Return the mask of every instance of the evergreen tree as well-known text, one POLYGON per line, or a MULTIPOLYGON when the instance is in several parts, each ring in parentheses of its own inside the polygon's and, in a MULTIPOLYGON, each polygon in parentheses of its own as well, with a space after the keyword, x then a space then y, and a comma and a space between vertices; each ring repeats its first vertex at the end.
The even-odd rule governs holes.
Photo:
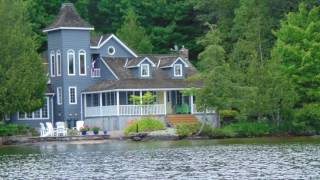
POLYGON ((136 50, 139 53, 151 53, 153 48, 149 37, 146 33, 143 27, 141 27, 138 21, 138 18, 133 9, 130 9, 127 14, 125 18, 125 20, 121 28, 118 30, 117 35, 132 48, 136 50))
POLYGON ((12 114, 18 111, 22 111, 29 112, 41 107, 42 107, 44 99, 44 95, 46 88, 46 84, 47 80, 44 72, 44 68, 40 57, 36 51, 37 45, 34 39, 34 35, 32 31, 31 25, 27 16, 27 6, 25 2, 21 0, 14 1, 6 0, 0 0, 0 27, 1 31, 0 36, 0 85, 0 115, 7 114, 12 114))

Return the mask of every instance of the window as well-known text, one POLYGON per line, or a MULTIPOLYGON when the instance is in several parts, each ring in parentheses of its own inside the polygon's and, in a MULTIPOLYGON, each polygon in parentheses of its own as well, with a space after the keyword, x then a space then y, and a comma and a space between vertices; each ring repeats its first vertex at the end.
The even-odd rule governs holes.
POLYGON ((80 50, 79 53, 79 74, 82 75, 86 75, 86 52, 84 50, 80 50))
POLYGON ((68 75, 75 75, 75 54, 73 50, 68 50, 67 56, 68 62, 68 75))
POLYGON ((108 54, 110 55, 114 55, 115 53, 115 48, 113 46, 109 46, 108 49, 108 54))
POLYGON ((77 96, 76 91, 77 93, 76 88, 77 87, 69 87, 69 104, 77 104, 77 96))
POLYGON ((61 54, 59 50, 58 49, 56 56, 57 63, 56 61, 57 67, 57 76, 61 76, 61 54))
POLYGON ((174 67, 174 76, 177 77, 182 77, 183 74, 182 69, 182 64, 175 64, 174 67))
POLYGON ((48 113, 49 105, 49 99, 50 98, 46 97, 44 105, 42 108, 37 110, 33 112, 27 113, 23 112, 19 112, 18 115, 18 119, 21 120, 31 120, 44 119, 48 119, 49 117, 49 111, 48 113))
POLYGON ((149 68, 149 64, 141 64, 141 77, 149 77, 150 75, 149 68))
POLYGON ((63 88, 59 87, 57 89, 57 104, 60 105, 62 104, 62 89, 63 88))
POLYGON ((56 65, 55 60, 55 56, 54 51, 51 51, 50 60, 51 74, 52 77, 56 76, 55 75, 55 63, 56 65))

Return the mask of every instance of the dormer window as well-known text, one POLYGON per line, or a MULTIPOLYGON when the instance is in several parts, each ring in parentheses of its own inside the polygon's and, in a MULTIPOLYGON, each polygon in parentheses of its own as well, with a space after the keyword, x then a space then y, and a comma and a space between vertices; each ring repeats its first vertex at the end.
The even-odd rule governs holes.
POLYGON ((108 49, 108 54, 112 56, 113 55, 115 54, 115 48, 113 46, 109 46, 108 49))
POLYGON ((141 77, 149 77, 150 75, 150 69, 149 64, 141 64, 141 77))
POLYGON ((174 64, 174 76, 177 77, 182 77, 183 75, 183 73, 182 64, 174 64))

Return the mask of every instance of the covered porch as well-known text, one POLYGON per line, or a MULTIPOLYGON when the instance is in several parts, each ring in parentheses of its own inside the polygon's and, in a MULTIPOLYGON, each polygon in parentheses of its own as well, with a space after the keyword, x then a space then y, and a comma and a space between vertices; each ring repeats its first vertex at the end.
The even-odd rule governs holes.
POLYGON ((146 89, 136 90, 121 90, 98 92, 90 93, 86 93, 82 94, 81 99, 84 105, 83 108, 83 118, 95 117, 118 116, 132 116, 155 115, 180 114, 196 114, 201 113, 197 111, 195 103, 195 96, 185 96, 181 93, 183 89, 168 89, 164 90, 146 89), (154 98, 153 102, 149 104, 137 103, 133 103, 130 97, 134 96, 138 98, 139 96, 142 102, 142 98, 147 92, 151 92, 154 98))

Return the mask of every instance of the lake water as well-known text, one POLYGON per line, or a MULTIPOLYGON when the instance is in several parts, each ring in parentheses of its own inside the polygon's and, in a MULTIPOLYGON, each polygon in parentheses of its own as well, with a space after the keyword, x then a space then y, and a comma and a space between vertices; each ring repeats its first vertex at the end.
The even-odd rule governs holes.
POLYGON ((288 139, 270 138, 262 138, 258 139, 239 139, 217 140, 179 141, 155 141, 151 142, 107 141, 76 142, 68 143, 51 143, 13 146, 0 148, 0 179, 320 179, 320 138, 292 138, 288 139))

